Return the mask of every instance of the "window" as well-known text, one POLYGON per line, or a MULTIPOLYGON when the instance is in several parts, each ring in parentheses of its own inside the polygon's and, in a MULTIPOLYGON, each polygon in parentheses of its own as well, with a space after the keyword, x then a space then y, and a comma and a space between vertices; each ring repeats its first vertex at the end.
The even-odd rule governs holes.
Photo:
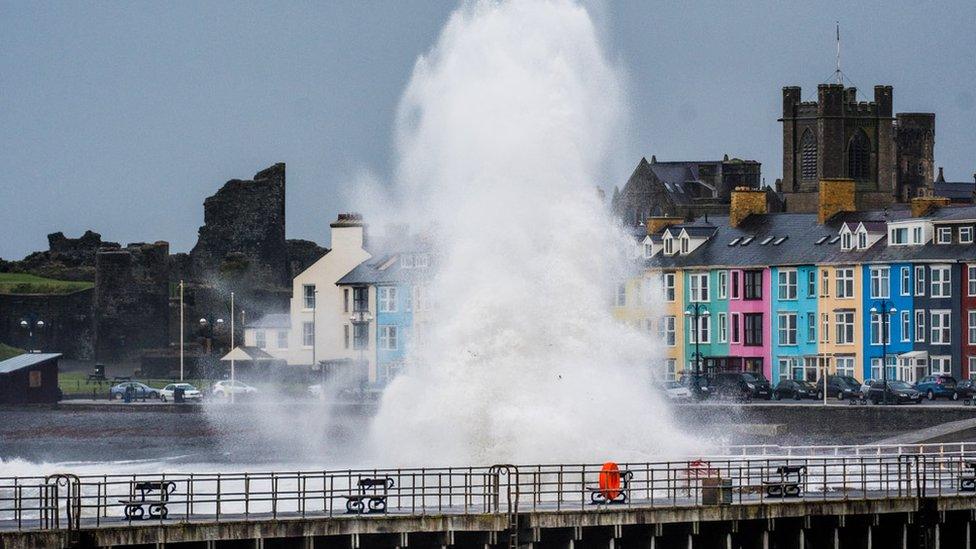
POLYGON ((950 244, 952 240, 952 231, 951 227, 939 227, 937 231, 937 244, 950 244))
POLYGON ((288 331, 284 330, 279 330, 277 333, 277 348, 282 350, 288 348, 288 331))
POLYGON ((349 350, 350 346, 350 327, 348 324, 343 326, 344 336, 344 348, 349 350))
POLYGON ((931 267, 930 271, 931 283, 931 297, 950 297, 951 286, 950 275, 950 269, 946 266, 941 266, 937 267, 931 267))
POLYGON ((848 176, 853 179, 858 179, 862 180, 870 178, 870 153, 871 145, 869 140, 863 130, 857 130, 848 145, 848 176))
POLYGON ((379 312, 384 312, 391 313, 397 311, 396 301, 397 297, 397 287, 392 287, 384 286, 378 288, 378 308, 379 312))
POLYGON ((968 322, 968 343, 971 345, 976 345, 976 310, 969 310, 967 314, 968 322))
POLYGON ((405 290, 403 298, 404 300, 404 311, 411 312, 413 308, 413 288, 408 286, 405 290))
POLYGON ((728 340, 728 320, 727 313, 722 312, 717 314, 717 319, 718 327, 717 325, 718 335, 718 342, 722 343, 726 343, 728 340))
POLYGON ((302 339, 304 347, 310 347, 314 346, 315 338, 314 327, 314 323, 310 322, 304 322, 302 326, 302 339))
POLYGON ((414 311, 427 311, 429 305, 427 297, 427 286, 423 285, 417 285, 412 287, 412 307, 414 311))
POLYGON ((315 285, 305 284, 303 287, 304 309, 314 309, 316 304, 315 301, 316 295, 315 285))
POLYGON ((353 324, 354 350, 363 350, 368 349, 368 328, 369 324, 364 322, 353 324))
POLYGON ((836 334, 836 343, 840 345, 854 343, 854 311, 835 312, 836 334))
POLYGON ((616 307, 624 307, 626 304, 626 283, 619 283, 616 291, 615 302, 616 307))
POLYGON ((826 267, 821 272, 821 297, 829 297, 829 271, 826 267))
POLYGON ((915 266, 915 296, 925 296, 925 266, 915 266))
POLYGON ((343 291, 343 312, 349 313, 349 293, 350 293, 348 288, 344 288, 343 291))
POLYGON ((900 291, 900 295, 905 296, 909 296, 911 291, 910 272, 911 272, 909 267, 902 267, 900 271, 901 273, 900 291))
POLYGON ((730 319, 731 317, 731 323, 730 327, 731 331, 731 343, 737 344, 741 343, 740 326, 740 313, 732 313, 730 319))
POLYGON ((689 251, 689 238, 683 236, 680 240, 680 253, 683 254, 687 254, 689 251))
POLYGON ((816 314, 811 312, 807 314, 807 341, 810 343, 816 343, 816 314))
POLYGON ((664 253, 667 255, 673 255, 674 251, 673 239, 670 234, 666 234, 663 239, 664 249, 664 253))
POLYGON ((744 299, 749 300, 755 300, 762 299, 762 276, 763 272, 760 270, 743 271, 744 279, 744 299))
POLYGON ((901 323, 901 342, 910 342, 911 337, 910 315, 909 311, 900 311, 901 323))
POLYGON ((728 271, 722 270, 718 272, 718 299, 726 299, 728 296, 728 271))
POLYGON ((817 145, 817 141, 810 129, 806 129, 801 139, 801 179, 807 181, 815 181, 817 178, 817 158, 818 154, 817 145))
POLYGON ((740 299, 740 271, 731 271, 731 299, 740 299))
POLYGON ((858 248, 863 250, 867 248, 867 234, 864 230, 857 233, 858 243, 858 248))
POLYGON ((871 299, 889 299, 889 291, 890 267, 870 267, 871 287, 871 299))
POLYGON ((689 276, 690 284, 689 290, 690 292, 690 302, 705 302, 709 301, 708 273, 694 273, 689 276))
POLYGON ((778 313, 778 337, 780 345, 797 345, 797 317, 796 313, 778 313))
POLYGON ((672 359, 666 359, 665 364, 665 381, 674 381, 676 378, 676 359, 670 358, 672 359))
POLYGON ((970 356, 968 359, 969 379, 976 379, 976 356, 970 356))
POLYGON ((648 258, 652 257, 653 253, 653 247, 652 243, 644 243, 643 248, 644 258, 648 258))
POLYGON ((429 261, 430 257, 429 254, 424 253, 420 254, 417 254, 415 258, 415 266, 419 268, 424 268, 429 266, 429 261))
POLYGON ((659 326, 659 332, 668 347, 673 347, 676 345, 676 316, 666 316, 661 319, 659 326))
POLYGON ((798 359, 794 357, 783 357, 778 360, 778 379, 782 380, 785 379, 790 379, 791 374, 798 359))
POLYGON ((912 244, 923 244, 923 235, 921 227, 913 227, 912 232, 912 244))
POLYGON ((675 301, 675 273, 665 273, 663 276, 663 280, 664 284, 666 301, 671 302, 675 301))
POLYGON ((931 311, 930 322, 931 320, 931 332, 930 344, 935 345, 946 345, 950 344, 951 337, 950 332, 950 319, 951 311, 931 311))
POLYGON ((807 297, 811 298, 816 297, 816 269, 810 269, 807 273, 807 297))
POLYGON ((972 297, 976 295, 976 266, 967 266, 968 292, 968 296, 972 297))
POLYGON ((762 313, 747 313, 743 314, 745 326, 745 338, 744 345, 749 346, 760 346, 763 344, 762 313))
POLYGON ((967 244, 973 242, 973 226, 964 226, 959 228, 959 239, 960 243, 967 244))
POLYGON ((854 377, 855 375, 855 361, 854 357, 848 356, 840 356, 836 358, 836 375, 854 377))
POLYGON ((881 345, 882 337, 884 333, 885 345, 891 345, 891 330, 890 321, 885 323, 885 316, 881 313, 871 313, 870 317, 871 335, 871 345, 881 345))
POLYGON ((29 384, 29 388, 38 388, 42 387, 42 370, 33 370, 29 372, 29 379, 28 377, 29 384))
POLYGON ((407 269, 415 267, 415 258, 413 254, 403 254, 400 260, 401 268, 407 269))
POLYGON ((925 318, 925 310, 915 310, 915 342, 925 342, 925 329, 926 325, 925 318))
POLYGON ((836 298, 854 298, 854 268, 840 268, 836 269, 836 298))
POLYGON ((895 228, 891 231, 891 235, 890 239, 892 244, 903 245, 908 243, 908 229, 903 227, 901 228, 895 228))
POLYGON ((821 313, 821 338, 823 343, 829 343, 829 336, 830 330, 829 319, 829 315, 826 313, 821 313))
POLYGON ((797 271, 793 269, 787 270, 779 270, 778 275, 778 298, 781 300, 795 300, 797 297, 797 271))
POLYGON ((395 351, 398 347, 398 327, 394 325, 384 325, 379 326, 380 332, 380 342, 379 340, 380 349, 386 351, 395 351))
POLYGON ((951 371, 951 357, 947 356, 934 356, 930 358, 931 368, 931 374, 949 374, 951 371))
POLYGON ((357 287, 353 289, 354 312, 363 312, 368 311, 368 287, 357 287))
POLYGON ((852 247, 852 234, 849 232, 844 232, 841 236, 841 246, 843 250, 850 250, 852 247))
POLYGON ((265 331, 261 330, 257 330, 255 333, 255 346, 261 349, 266 349, 267 347, 266 335, 265 331))
POLYGON ((710 317, 709 315, 700 315, 697 320, 698 325, 696 330, 694 317, 689 317, 689 343, 693 344, 696 343, 706 344, 710 343, 710 327, 709 323, 710 317))

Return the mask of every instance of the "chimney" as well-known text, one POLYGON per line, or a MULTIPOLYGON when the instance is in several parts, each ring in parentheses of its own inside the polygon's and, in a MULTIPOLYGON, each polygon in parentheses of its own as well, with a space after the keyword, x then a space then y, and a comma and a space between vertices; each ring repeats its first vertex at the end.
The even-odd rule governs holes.
POLYGON ((654 234, 670 226, 682 223, 685 219, 683 217, 661 216, 653 217, 647 218, 645 225, 647 234, 650 235, 654 234))
POLYGON ((948 206, 950 203, 950 199, 945 197, 927 196, 920 197, 914 197, 911 201, 911 212, 913 217, 923 217, 940 207, 948 206))
POLYGON ((656 157, 656 155, 652 155, 651 161, 650 162, 651 164, 655 164, 657 162, 656 157))
POLYGON ((855 183, 853 179, 845 178, 826 178, 820 180, 819 185, 818 223, 823 224, 837 213, 856 211, 855 198, 855 183))
POLYGON ((331 248, 336 249, 359 249, 363 248, 366 240, 365 227, 362 214, 350 212, 338 214, 337 220, 330 224, 331 232, 331 248))
POLYGON ((943 170, 943 167, 939 167, 938 175, 936 181, 937 182, 942 183, 946 182, 945 181, 943 170))
POLYGON ((764 214, 768 212, 765 191, 748 187, 741 186, 735 188, 731 194, 731 201, 729 217, 730 226, 737 227, 748 217, 753 214, 764 214))

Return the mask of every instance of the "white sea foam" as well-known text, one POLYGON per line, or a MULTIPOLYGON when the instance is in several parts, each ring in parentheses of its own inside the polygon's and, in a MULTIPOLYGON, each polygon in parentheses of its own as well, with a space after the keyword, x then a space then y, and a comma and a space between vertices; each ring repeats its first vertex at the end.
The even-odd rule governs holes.
MULTIPOLYGON (((429 290, 437 304, 424 333, 413 334, 426 344, 411 348, 411 364, 387 389, 371 432, 373 458, 384 463, 428 464, 633 459, 686 451, 690 443, 673 426, 661 397, 651 388, 650 365, 662 356, 659 340, 614 319, 610 307, 614 287, 635 271, 631 238, 617 230, 597 194, 613 133, 622 127, 625 105, 620 71, 608 60, 587 10, 569 1, 528 1, 469 3, 453 14, 432 50, 418 60, 399 109, 397 192, 402 201, 399 210, 417 225, 435 228, 436 271, 429 290)), ((647 310, 661 311, 653 302, 647 310)))

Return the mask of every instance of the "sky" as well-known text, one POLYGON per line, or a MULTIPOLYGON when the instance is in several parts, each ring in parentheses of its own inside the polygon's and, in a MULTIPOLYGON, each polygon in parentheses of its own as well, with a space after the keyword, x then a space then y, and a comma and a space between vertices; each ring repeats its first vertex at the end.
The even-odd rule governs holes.
MULTIPOLYGON (((75 238, 89 228, 119 243, 168 240, 174 253, 191 249, 203 220, 203 200, 229 179, 246 179, 275 162, 287 163, 287 235, 328 245, 328 223, 354 202, 356 184, 365 179, 390 182, 396 161, 393 130, 397 104, 418 56, 429 50, 456 2, 233 2, 0 2, 0 209, 0 257, 14 260, 47 247, 46 234, 58 231, 75 238)), ((841 23, 843 71, 867 99, 877 83, 893 85, 895 112, 936 112, 936 163, 951 181, 971 181, 976 165, 976 2, 655 2, 622 0, 605 3, 588 2, 609 56, 626 74, 629 112, 600 186, 622 186, 642 155, 663 160, 709 160, 729 156, 759 160, 768 185, 781 176, 781 88, 787 85, 802 85, 804 99, 815 99, 817 85, 831 79, 835 61, 835 20, 841 23)))

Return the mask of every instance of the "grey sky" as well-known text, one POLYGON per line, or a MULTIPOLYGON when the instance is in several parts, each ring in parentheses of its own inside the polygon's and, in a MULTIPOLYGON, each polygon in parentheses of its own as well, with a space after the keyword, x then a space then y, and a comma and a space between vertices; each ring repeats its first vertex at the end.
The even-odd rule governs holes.
MULTIPOLYGON (((427 50, 455 4, 446 2, 224 3, 45 3, 0 1, 0 163, 3 167, 0 257, 17 260, 30 251, 46 248, 46 233, 60 230, 74 237, 89 227, 119 242, 169 240, 175 252, 189 249, 202 222, 202 201, 229 178, 246 178, 278 160, 288 163, 288 236, 327 243, 327 223, 345 206, 342 188, 366 170, 387 179, 393 161, 391 132, 395 107, 417 56, 427 50)), ((880 83, 893 85, 896 112, 931 111, 937 113, 936 160, 950 180, 971 180, 976 165, 976 3, 777 3, 657 3, 631 1, 607 3, 596 10, 611 56, 624 66, 629 76, 631 127, 621 131, 620 149, 604 184, 622 184, 642 154, 660 159, 718 159, 723 153, 760 160, 769 184, 781 173, 780 89, 785 85, 803 85, 805 99, 814 97, 816 85, 830 78, 834 62, 834 20, 841 20, 844 71, 866 96, 880 83)))

